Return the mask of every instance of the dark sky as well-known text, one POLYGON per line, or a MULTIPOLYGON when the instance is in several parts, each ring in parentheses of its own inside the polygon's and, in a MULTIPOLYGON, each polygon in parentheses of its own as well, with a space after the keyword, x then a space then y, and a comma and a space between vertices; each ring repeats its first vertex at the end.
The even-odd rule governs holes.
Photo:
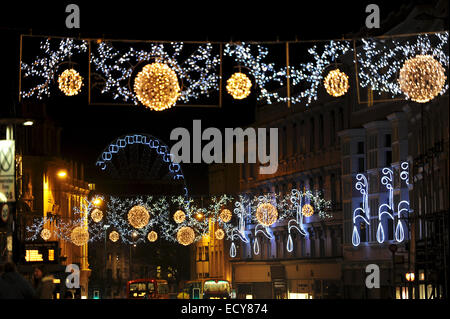
MULTIPOLYGON (((18 35, 32 30, 34 34, 70 36, 184 41, 189 40, 230 41, 264 41, 304 39, 328 39, 339 38, 346 34, 361 31, 366 17, 365 8, 369 3, 377 3, 380 7, 382 21, 389 13, 398 11, 401 5, 410 1, 269 1, 208 1, 202 2, 186 1, 179 3, 168 1, 128 1, 110 1, 36 1, 30 2, 14 1, 0 13, 0 33, 2 37, 2 65, 0 93, 2 100, 2 109, 10 108, 13 103, 17 103, 18 45, 18 35), (78 3, 81 11, 81 29, 74 31, 65 28, 65 8, 68 3, 78 3)), ((88 169, 92 168, 101 151, 115 138, 126 133, 149 133, 168 142, 171 129, 180 126, 191 128, 193 119, 202 119, 203 126, 230 127, 244 126, 254 120, 255 100, 232 104, 226 99, 222 109, 188 108, 177 108, 161 112, 151 112, 141 107, 117 106, 88 106, 86 95, 70 99, 54 97, 45 100, 49 113, 63 128, 63 156, 74 158, 84 162, 88 169)), ((185 165, 184 169, 188 182, 199 183, 195 188, 201 193, 207 191, 204 181, 207 180, 206 165, 185 165)))

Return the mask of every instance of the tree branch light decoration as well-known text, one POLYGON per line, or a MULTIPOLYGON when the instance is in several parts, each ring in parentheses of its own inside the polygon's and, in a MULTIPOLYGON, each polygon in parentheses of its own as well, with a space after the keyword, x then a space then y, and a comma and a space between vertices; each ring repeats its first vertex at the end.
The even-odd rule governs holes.
POLYGON ((76 70, 72 69, 66 69, 58 78, 58 82, 60 91, 64 93, 64 94, 68 96, 72 96, 76 95, 80 92, 81 88, 83 85, 83 79, 81 76, 76 70))
POLYGON ((195 238, 195 234, 193 229, 191 227, 185 226, 179 229, 177 233, 177 241, 181 244, 185 246, 187 246, 193 243, 195 238))
POLYGON ((235 99, 245 99, 251 93, 251 89, 252 85, 251 80, 245 74, 240 72, 236 72, 227 80, 227 84, 226 88, 228 93, 235 99))
POLYGON ((176 223, 179 224, 185 221, 186 217, 185 213, 181 210, 177 210, 174 215, 173 218, 176 223))
POLYGON ((170 108, 176 104, 176 102, 180 95, 180 88, 176 74, 168 65, 161 63, 153 63, 151 64, 147 64, 136 76, 134 84, 134 91, 138 99, 142 104, 155 111, 161 111, 170 108))
POLYGON ((413 58, 406 61, 400 71, 399 82, 400 88, 407 98, 419 103, 425 103, 436 97, 442 90, 446 81, 445 71, 441 64, 430 55, 418 55, 413 58))
POLYGON ((256 211, 256 215, 255 216, 259 223, 264 226, 270 226, 276 222, 278 218, 278 212, 275 206, 269 203, 264 203, 260 205, 259 205, 256 211))
POLYGON ((345 73, 340 71, 339 69, 335 69, 335 70, 330 71, 324 80, 324 86, 328 94, 335 97, 339 97, 343 95, 347 92, 349 88, 348 77, 345 73))
POLYGON ((89 240, 89 233, 87 229, 85 227, 81 226, 78 226, 74 228, 71 233, 71 239, 72 243, 78 246, 82 246, 86 244, 89 240))
POLYGON ((138 205, 131 208, 128 213, 128 220, 131 226, 132 225, 135 229, 140 229, 146 226, 149 222, 150 216, 148 210, 143 206, 138 205))

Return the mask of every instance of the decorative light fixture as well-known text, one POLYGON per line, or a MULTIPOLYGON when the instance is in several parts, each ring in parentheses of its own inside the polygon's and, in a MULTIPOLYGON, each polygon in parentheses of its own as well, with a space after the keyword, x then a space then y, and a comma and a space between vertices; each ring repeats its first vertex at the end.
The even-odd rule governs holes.
POLYGON ((349 88, 348 77, 345 73, 340 71, 339 69, 335 69, 335 70, 330 71, 324 80, 324 85, 327 92, 329 94, 332 96, 337 97, 344 95, 348 90, 349 88))
POLYGON ((59 170, 57 174, 58 177, 62 179, 62 178, 66 178, 67 176, 67 171, 65 170, 59 170))
POLYGON ((139 229, 144 227, 148 224, 150 217, 148 210, 143 206, 138 205, 131 208, 128 213, 128 220, 129 222, 134 228, 139 229))
POLYGON ((109 239, 113 242, 117 242, 119 240, 120 236, 118 232, 116 231, 112 231, 109 235, 109 239))
POLYGON ((180 96, 180 87, 176 73, 167 64, 155 62, 157 63, 147 64, 137 75, 134 84, 134 91, 138 99, 142 104, 155 111, 161 111, 170 108, 175 105, 176 102, 180 96))
POLYGON ((406 280, 409 282, 411 282, 415 280, 415 273, 413 272, 409 272, 405 274, 406 280))
POLYGON ((303 216, 308 217, 312 216, 314 214, 314 210, 312 205, 308 204, 305 204, 302 208, 302 212, 303 216))
POLYGON ((194 231, 191 227, 185 226, 179 229, 177 233, 177 241, 181 244, 185 246, 190 245, 195 239, 195 235, 194 231))
POLYGON ((77 71, 73 69, 66 69, 58 78, 59 89, 66 95, 68 96, 72 96, 76 95, 80 92, 81 88, 83 85, 83 79, 77 71))
POLYGON ((46 241, 51 237, 51 232, 47 229, 43 229, 40 234, 41 238, 46 241))
POLYGON ((424 103, 429 101, 436 97, 442 90, 446 82, 445 70, 442 66, 441 63, 436 60, 430 55, 416 55, 414 58, 406 60, 401 69, 399 79, 398 79, 401 91, 411 100, 420 103, 424 103))
POLYGON ((235 99, 245 99, 251 92, 252 83, 248 76, 243 73, 239 72, 235 72, 227 81, 227 85, 226 88, 228 93, 235 99))
POLYGON ((270 226, 275 223, 278 217, 278 212, 275 206, 269 203, 264 203, 259 205, 256 211, 256 218, 261 225, 266 226, 270 226))
POLYGON ((219 216, 222 221, 226 223, 230 221, 232 217, 232 213, 227 209, 223 209, 220 214, 219 216))
POLYGON ((82 246, 86 244, 88 242, 89 238, 89 232, 84 228, 80 226, 78 226, 74 228, 71 233, 71 239, 72 243, 78 246, 82 246))
POLYGON ((150 231, 152 232, 149 232, 147 237, 150 242, 155 242, 157 240, 158 236, 158 234, 154 231, 150 231))
POLYGON ((103 214, 101 210, 97 208, 96 208, 92 210, 91 215, 92 220, 97 223, 101 221, 103 217, 103 214))
POLYGON ((173 216, 174 221, 179 224, 183 222, 184 222, 185 218, 185 213, 181 210, 177 210, 173 216))
POLYGON ((220 228, 215 231, 215 235, 216 239, 221 240, 224 238, 225 234, 223 230, 223 229, 220 228))

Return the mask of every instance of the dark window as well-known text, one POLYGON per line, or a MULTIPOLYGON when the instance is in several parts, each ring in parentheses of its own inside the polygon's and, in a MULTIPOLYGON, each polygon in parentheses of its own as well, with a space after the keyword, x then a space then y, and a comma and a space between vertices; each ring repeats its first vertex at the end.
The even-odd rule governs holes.
POLYGON ((386 164, 385 166, 387 167, 391 165, 392 161, 392 151, 386 151, 386 164))
POLYGON ((315 125, 314 118, 311 118, 310 123, 310 152, 313 152, 315 147, 315 125))
POLYGON ((319 251, 320 257, 324 257, 325 255, 325 240, 322 238, 320 238, 319 243, 319 251))
POLYGON ((283 128, 283 133, 282 146, 282 150, 283 158, 286 158, 287 156, 287 131, 285 125, 283 128))
POLYGON ((393 220, 390 218, 388 218, 387 223, 388 230, 387 234, 388 240, 393 240, 394 235, 392 234, 394 234, 393 229, 393 220))
POLYGON ((391 147, 391 134, 386 134, 385 137, 385 147, 391 147))
POLYGON ((324 136, 323 131, 324 133, 324 128, 323 115, 320 115, 319 118, 319 147, 323 147, 324 143, 324 136))
POLYGON ((363 173, 365 169, 365 159, 363 157, 359 157, 358 160, 358 173, 363 173))
POLYGON ((363 242, 367 242, 367 229, 366 225, 367 226, 365 222, 361 222, 360 225, 360 241, 363 242))
POLYGON ((330 115, 331 119, 330 136, 330 141, 331 145, 333 145, 335 140, 335 132, 336 128, 335 121, 335 115, 334 111, 331 111, 330 115))
POLYGON ((292 140, 293 138, 293 154, 296 154, 298 150, 297 147, 298 149, 297 140, 297 126, 295 122, 293 125, 292 140))
POLYGON ((362 154, 366 153, 364 151, 364 142, 360 141, 362 142, 358 142, 357 147, 357 152, 358 154, 362 154))
POLYGON ((310 241, 310 256, 313 257, 315 256, 315 242, 314 238, 311 238, 310 241))

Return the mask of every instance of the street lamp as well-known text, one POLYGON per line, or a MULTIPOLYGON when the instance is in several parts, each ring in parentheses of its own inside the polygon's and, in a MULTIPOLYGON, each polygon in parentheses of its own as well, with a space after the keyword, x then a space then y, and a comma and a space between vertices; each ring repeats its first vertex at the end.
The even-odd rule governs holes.
POLYGON ((107 229, 111 226, 107 224, 106 223, 103 227, 103 228, 105 232, 104 251, 105 258, 104 273, 104 278, 103 283, 104 287, 103 292, 103 300, 106 296, 106 286, 107 268, 107 254, 106 250, 107 236, 107 229))
POLYGON ((102 202, 102 199, 99 197, 98 197, 94 199, 93 203, 95 206, 99 206, 102 202))
POLYGON ((62 179, 63 179, 67 177, 67 171, 65 170, 60 170, 57 172, 57 176, 62 179))

